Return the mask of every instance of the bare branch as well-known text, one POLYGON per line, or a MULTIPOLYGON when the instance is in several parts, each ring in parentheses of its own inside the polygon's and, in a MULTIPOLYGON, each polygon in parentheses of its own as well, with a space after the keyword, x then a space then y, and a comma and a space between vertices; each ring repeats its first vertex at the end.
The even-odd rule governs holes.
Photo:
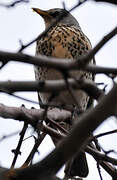
MULTIPOLYGON (((29 109, 20 107, 18 108, 16 107, 12 107, 6 106, 2 104, 0 104, 0 116, 4 118, 8 118, 17 120, 21 121, 25 121, 32 125, 34 125, 36 121, 42 120, 44 111, 44 109, 29 109)), ((51 110, 48 110, 47 114, 47 118, 50 119, 57 121, 62 121, 60 120, 64 121, 70 118, 71 118, 71 112, 64 110, 62 110, 55 108, 51 110)))
MULTIPOLYGON (((64 80, 46 80, 44 81, 10 81, 1 81, 0 84, 0 91, 3 92, 9 93, 9 94, 14 92, 21 91, 31 91, 48 92, 60 92, 66 90, 67 90, 67 86, 64 80)), ((97 100, 102 96, 104 95, 103 91, 98 88, 94 82, 86 80, 81 79, 75 80, 70 78, 69 80, 68 78, 68 82, 73 89, 81 89, 85 91, 88 95, 93 97, 93 98, 97 100)))
POLYGON ((17 0, 9 4, 0 3, 1 8, 2 7, 11 8, 17 5, 17 4, 24 3, 29 3, 29 0, 17 0))
POLYGON ((100 179, 101 180, 103 180, 100 167, 100 165, 97 161, 97 167, 100 179))
POLYGON ((63 138, 64 137, 66 136, 64 134, 59 132, 52 128, 48 126, 43 124, 42 129, 42 131, 49 135, 51 136, 49 137, 53 137, 59 140, 63 138))
POLYGON ((111 32, 104 36, 100 42, 91 50, 85 55, 84 65, 82 66, 86 66, 87 63, 88 65, 88 63, 100 49, 112 38, 117 34, 117 27, 115 27, 111 32))
POLYGON ((92 148, 88 146, 87 148, 86 146, 86 152, 87 152, 93 156, 96 160, 101 161, 106 161, 114 165, 117 165, 117 159, 113 158, 110 157, 105 154, 103 154, 95 149, 92 148))
MULTIPOLYGON (((61 59, 61 61, 57 59, 52 57, 48 57, 40 55, 38 57, 26 55, 27 54, 16 53, 6 52, 0 51, 0 61, 4 62, 9 61, 14 61, 27 63, 43 67, 54 68, 60 70, 75 70, 79 69, 79 68, 88 72, 90 72, 94 74, 100 73, 109 74, 117 74, 117 68, 113 68, 97 66, 93 65, 88 65, 85 67, 80 67, 75 65, 77 64, 74 64, 74 61, 69 59, 61 59)), ((82 59, 83 61, 83 58, 82 59)))
POLYGON ((117 75, 117 68, 104 67, 92 65, 90 65, 92 64, 88 65, 83 69, 94 74, 107 74, 105 75, 112 74, 117 75))
POLYGON ((16 149, 12 150, 12 151, 14 154, 14 158, 12 163, 11 168, 14 168, 16 161, 18 157, 18 155, 22 154, 21 153, 20 150, 23 140, 25 134, 28 127, 28 125, 25 121, 24 124, 22 131, 20 133, 20 138, 17 146, 16 149))
POLYGON ((117 1, 115 0, 95 0, 93 1, 100 2, 104 2, 111 3, 117 5, 117 1))
POLYGON ((34 155, 38 148, 41 143, 45 137, 45 135, 47 134, 43 133, 38 137, 39 138, 35 140, 35 142, 34 146, 31 151, 29 155, 26 160, 22 166, 22 168, 27 167, 34 156, 34 155))
POLYGON ((20 131, 18 131, 5 135, 3 135, 0 139, 0 143, 6 139, 11 138, 11 137, 16 135, 20 133, 20 131))
MULTIPOLYGON (((117 176, 117 172, 116 169, 112 167, 112 165, 109 165, 111 164, 102 160, 101 161, 101 156, 103 160, 103 156, 105 159, 105 155, 102 155, 102 152, 100 157, 100 152, 96 150, 96 152, 94 148, 93 151, 91 147, 90 149, 88 145, 86 148, 86 151, 92 155, 97 162, 98 160, 98 162, 107 173, 110 174, 110 175, 113 179, 114 180, 114 177, 116 180, 117 176)), ((112 160, 109 156, 108 158, 110 159, 108 159, 113 165, 113 162, 116 163, 117 161, 117 160, 112 158, 112 160)))
MULTIPOLYGON (((31 103, 41 105, 42 103, 32 100, 28 98, 23 97, 12 93, 10 93, 7 91, 3 91, 1 92, 6 93, 13 97, 17 98, 18 99, 31 103)), ((45 105, 46 107, 46 104, 45 105)))
POLYGON ((103 137, 103 136, 112 134, 117 133, 117 129, 110 131, 98 134, 99 135, 94 136, 94 138, 98 138, 103 137))
POLYGON ((113 179, 114 180, 116 180, 117 178, 117 173, 116 168, 112 167, 109 163, 102 161, 101 160, 100 164, 103 168, 113 179))
POLYGON ((66 134, 70 133, 64 128, 59 124, 61 123, 56 122, 51 119, 49 119, 49 123, 52 124, 52 128, 54 124, 54 128, 55 127, 54 129, 58 129, 60 131, 66 134))

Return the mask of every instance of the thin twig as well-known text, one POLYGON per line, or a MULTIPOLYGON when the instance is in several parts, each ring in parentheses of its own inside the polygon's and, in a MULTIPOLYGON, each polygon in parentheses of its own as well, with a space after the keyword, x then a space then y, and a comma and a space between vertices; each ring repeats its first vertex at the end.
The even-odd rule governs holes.
POLYGON ((100 2, 104 2, 113 4, 117 5, 117 1, 115 0, 95 0, 93 1, 100 2))
POLYGON ((84 56, 84 60, 82 61, 79 59, 77 62, 76 60, 77 63, 75 64, 81 64, 79 65, 85 67, 90 61, 99 50, 111 39, 117 34, 117 25, 112 31, 103 37, 101 41, 98 42, 100 43, 96 43, 98 44, 85 55, 84 56))
POLYGON ((35 140, 35 142, 34 146, 31 151, 29 155, 22 166, 23 168, 28 166, 30 162, 33 158, 35 153, 43 140, 45 138, 46 134, 44 133, 43 133, 38 137, 39 138, 35 140))
MULTIPOLYGON (((96 150, 91 148, 88 146, 87 146, 85 150, 87 151, 85 152, 87 152, 94 157, 95 160, 99 162, 97 163, 101 163, 100 164, 107 173, 111 175, 110 176, 116 179, 115 177, 117 177, 117 173, 116 169, 111 166, 113 165, 109 165, 111 164, 107 162, 105 162, 104 158, 103 160, 101 156, 100 158, 100 152, 96 150)), ((111 162, 113 164, 112 162, 116 161, 117 163, 117 160, 115 159, 112 160, 111 158, 111 162)), ((109 160, 109 162, 110 162, 110 158, 109 156, 107 161, 109 160)), ((105 157, 105 155, 102 156, 105 157)))
POLYGON ((94 138, 98 138, 103 137, 103 136, 112 134, 117 133, 117 129, 103 133, 97 134, 99 135, 94 136, 94 138))
MULTIPOLYGON (((16 98, 30 103, 37 104, 43 107, 44 108, 49 107, 47 106, 51 107, 55 108, 54 107, 60 108, 62 107, 58 105, 53 103, 49 104, 51 103, 43 103, 39 101, 39 102, 26 98, 23 97, 15 94, 13 93, 7 92, 10 90, 2 90, 2 92, 7 94, 16 98)), ((68 108, 63 106, 63 109, 67 109, 68 108)), ((69 108, 69 111, 71 109, 72 111, 72 108, 69 108)), ((0 89, 0 91, 1 91, 1 90, 0 89)))
POLYGON ((4 140, 12 137, 13 136, 18 135, 16 134, 20 133, 20 131, 18 131, 5 135, 3 135, 0 139, 0 143, 4 140))
POLYGON ((12 151, 15 155, 12 163, 11 168, 14 168, 18 155, 21 154, 20 150, 23 140, 25 134, 28 126, 27 122, 26 124, 25 122, 22 130, 20 134, 20 138, 17 146, 15 150, 12 150, 12 151))
POLYGON ((69 73, 64 71, 65 72, 62 72, 64 78, 65 84, 66 82, 66 86, 68 90, 68 91, 72 98, 74 102, 74 103, 80 112, 81 108, 82 107, 80 107, 78 102, 75 96, 74 91, 68 80, 68 77, 70 77, 70 74, 69 73))
POLYGON ((59 128, 59 131, 61 131, 66 134, 69 134, 69 132, 60 125, 61 124, 54 121, 51 119, 49 119, 49 122, 53 124, 58 130, 59 128))
POLYGON ((29 0, 17 0, 9 4, 0 3, 0 6, 3 7, 8 8, 12 8, 18 4, 25 3, 29 3, 29 0))
POLYGON ((54 129, 48 126, 43 124, 42 128, 42 132, 47 133, 45 134, 51 135, 49 136, 57 139, 60 140, 65 137, 66 137, 66 135, 62 133, 61 133, 54 129))
POLYGON ((101 172, 100 164, 97 162, 97 167, 100 179, 101 180, 103 180, 101 172))
POLYGON ((103 153, 102 153, 95 149, 91 147, 87 146, 85 150, 86 150, 86 152, 93 156, 95 160, 96 159, 99 163, 101 161, 105 161, 110 163, 114 165, 117 165, 117 159, 110 157, 103 153))

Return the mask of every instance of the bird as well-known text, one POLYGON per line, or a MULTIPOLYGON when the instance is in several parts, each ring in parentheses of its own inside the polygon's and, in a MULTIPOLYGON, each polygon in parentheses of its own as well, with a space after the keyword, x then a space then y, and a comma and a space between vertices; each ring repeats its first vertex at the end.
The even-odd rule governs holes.
MULTIPOLYGON (((71 59, 74 61, 78 60, 78 57, 85 55, 92 47, 90 41, 87 37, 83 32, 78 22, 74 16, 71 13, 64 9, 58 8, 51 9, 47 10, 42 10, 38 8, 32 8, 33 10, 34 11, 42 17, 45 23, 45 28, 48 28, 54 20, 63 13, 64 13, 65 16, 53 26, 51 27, 49 31, 36 42, 36 56, 41 55, 58 58, 61 61, 63 58, 68 60, 71 59)), ((81 177, 85 177, 88 175, 89 171, 85 153, 81 152, 80 154, 75 156, 66 163, 66 166, 65 171, 66 177, 75 177, 77 176, 81 177)), ((35 66, 35 76, 36 80, 57 80, 62 79, 65 72, 62 73, 54 69, 49 68, 45 67, 41 67, 35 66)), ((73 98, 71 94, 70 94, 68 90, 58 94, 52 99, 52 103, 54 103, 58 105, 66 104, 67 105, 73 105, 73 107, 75 103, 73 98)), ((84 92, 80 90, 75 90, 74 93, 75 98, 78 104, 78 106, 81 110, 85 111, 87 107, 89 102, 89 99, 88 95, 84 92)), ((77 71, 70 71, 70 72, 74 77, 92 80, 94 79, 93 75, 90 73, 79 70, 75 70, 77 71)), ((39 100, 44 104, 48 103, 51 96, 51 94, 50 93, 46 93, 38 92, 39 100)), ((72 125, 70 122, 66 122, 66 126, 67 130, 68 130, 72 129, 72 125)), ((91 60, 90 63, 94 63, 94 60, 91 60)))

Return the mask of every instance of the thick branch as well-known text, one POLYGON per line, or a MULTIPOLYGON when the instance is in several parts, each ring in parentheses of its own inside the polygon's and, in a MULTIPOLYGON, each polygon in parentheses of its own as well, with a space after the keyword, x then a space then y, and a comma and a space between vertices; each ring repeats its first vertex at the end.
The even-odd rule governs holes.
MULTIPOLYGON (((19 91, 31 91, 48 92, 58 92, 62 91, 67 90, 67 86, 64 80, 49 80, 45 81, 13 81, 15 82, 9 81, 5 82, 1 81, 0 84, 0 91, 2 92, 11 93, 19 91)), ((98 100, 102 95, 104 95, 103 91, 98 88, 93 82, 81 79, 78 79, 77 81, 73 79, 68 79, 69 84, 75 89, 81 89, 85 91, 88 95, 93 97, 93 98, 98 100)))
POLYGON ((104 67, 92 65, 88 65, 83 69, 94 74, 112 74, 117 75, 117 68, 104 67))
MULTIPOLYGON (((80 67, 75 65, 77 64, 74 64, 74 61, 69 59, 61 59, 61 61, 55 58, 51 57, 52 58, 45 56, 39 55, 38 57, 26 55, 27 54, 16 53, 6 52, 0 51, 0 61, 4 62, 9 61, 14 61, 27 63, 43 67, 54 68, 60 70, 76 70, 80 68, 81 69, 86 71, 91 72, 95 74, 97 73, 101 73, 110 74, 110 73, 117 74, 117 68, 113 68, 97 66, 93 65, 88 65, 85 67, 80 67)), ((79 58, 83 60, 85 58, 79 58)))
MULTIPOLYGON (((17 120, 22 121, 28 121, 29 124, 33 124, 34 122, 40 120, 38 119, 42 120, 43 116, 45 110, 43 109, 27 109, 23 107, 22 109, 22 107, 18 108, 16 107, 12 107, 6 106, 2 104, 0 104, 0 116, 4 118, 8 118, 17 120)), ((60 120, 64 121, 70 118, 71 118, 71 112, 65 110, 61 110, 56 108, 53 109, 48 111, 47 114, 47 118, 50 119, 57 121, 62 121, 60 120)))

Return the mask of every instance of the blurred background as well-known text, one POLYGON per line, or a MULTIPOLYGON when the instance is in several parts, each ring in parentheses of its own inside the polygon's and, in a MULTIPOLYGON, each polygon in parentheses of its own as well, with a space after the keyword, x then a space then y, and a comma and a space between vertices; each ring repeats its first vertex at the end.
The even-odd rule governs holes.
MULTIPOLYGON (((41 1, 37 0, 30 0, 30 3, 22 3, 12 8, 0 7, 0 51, 17 52, 21 46, 20 41, 22 41, 24 45, 29 42, 39 35, 45 28, 43 20, 40 16, 32 11, 31 7, 37 7, 41 9, 47 10, 48 9, 62 7, 62 0, 45 0, 41 1)), ((81 6, 74 10, 72 13, 78 21, 84 33, 87 35, 91 42, 93 47, 108 33, 117 25, 117 7, 110 4, 104 3, 96 3, 92 1, 88 1, 81 6)), ((33 66, 27 64, 15 62, 9 62, 0 72, 0 81, 11 80, 24 80, 35 80, 33 66)), ((97 65, 113 67, 117 67, 117 36, 116 36, 108 42, 95 56, 97 65)), ((17 135, 6 139, 0 143, 0 166, 10 167, 14 156, 11 150, 16 148, 19 136, 17 135)), ((0 118, 0 139, 3 135, 7 135, 18 130, 19 131, 21 130, 23 123, 8 119, 4 119, 0 118)), ((34 107, 39 109, 39 105, 34 104, 23 101, 2 93, 0 93, 0 103, 10 106, 15 106, 20 107, 23 103, 28 108, 34 107)), ((36 162, 40 160, 48 154, 54 147, 54 146, 49 137, 47 136, 43 142, 39 149, 39 154, 35 155, 34 162, 36 162)), ((17 162, 16 167, 19 167, 25 160, 32 147, 34 142, 34 138, 28 138, 23 144, 21 149, 22 153, 18 158, 17 162)), ((116 137, 116 133, 99 139, 100 145, 107 151, 111 149, 116 150, 117 146, 116 137)), ((94 133, 97 134, 117 128, 116 118, 112 117, 103 123, 94 133)), ((94 180, 98 180, 99 177, 95 162, 91 156, 87 155, 89 164, 90 171, 89 175, 85 180, 94 180)), ((97 75, 96 78, 96 82, 103 82, 108 85, 106 91, 108 92, 111 87, 112 83, 110 79, 103 75, 97 75)), ((34 100, 38 102, 37 93, 31 93, 18 93, 16 94, 29 99, 34 100)), ((77 2, 77 0, 64 0, 67 10, 74 6, 77 2)), ((24 50, 24 52, 31 55, 35 55, 35 43, 24 50)), ((102 169, 101 169, 103 180, 109 180, 112 178, 102 169)), ((14 1, 6 0, 0 0, 0 3, 8 4, 14 1)), ((33 129, 31 129, 27 132, 26 137, 33 133, 33 129)), ((63 175, 63 169, 58 174, 61 178, 63 175)), ((111 154, 114 157, 116 157, 116 152, 111 154)))

